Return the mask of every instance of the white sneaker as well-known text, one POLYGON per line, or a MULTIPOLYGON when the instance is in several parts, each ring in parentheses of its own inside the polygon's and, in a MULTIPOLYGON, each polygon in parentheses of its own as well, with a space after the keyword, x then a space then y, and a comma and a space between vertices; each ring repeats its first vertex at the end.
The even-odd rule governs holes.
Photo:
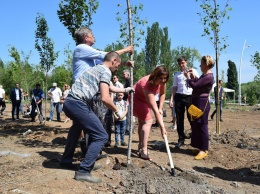
POLYGON ((177 125, 174 125, 173 129, 176 130, 177 129, 177 125))

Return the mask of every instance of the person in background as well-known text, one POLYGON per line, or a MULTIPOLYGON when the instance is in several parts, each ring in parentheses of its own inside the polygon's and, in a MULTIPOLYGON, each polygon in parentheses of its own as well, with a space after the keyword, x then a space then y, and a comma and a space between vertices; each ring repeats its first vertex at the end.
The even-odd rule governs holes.
MULTIPOLYGON (((25 115, 23 107, 24 96, 25 97, 29 95, 25 93, 27 92, 23 92, 25 91, 21 88, 20 88, 22 95, 20 106, 20 110, 23 116, 25 115)), ((17 111, 15 108, 15 113, 17 111)))
MULTIPOLYGON (((70 88, 71 87, 67 84, 64 84, 63 87, 62 96, 60 102, 60 104, 63 104, 64 103, 66 98, 68 95, 70 88)), ((65 115, 64 123, 67 123, 70 119, 65 115)))
POLYGON ((219 98, 220 114, 220 121, 223 122, 222 115, 222 107, 223 103, 222 102, 224 98, 224 91, 222 85, 223 85, 223 81, 221 80, 219 80, 219 89, 217 90, 217 86, 214 87, 215 102, 215 106, 216 108, 212 114, 211 115, 211 120, 215 119, 214 118, 215 113, 216 115, 217 109, 217 92, 218 90, 219 92, 219 98))
POLYGON ((39 110, 38 114, 43 115, 42 112, 42 101, 44 100, 45 96, 43 90, 42 91, 41 86, 38 82, 35 86, 35 90, 34 88, 31 92, 32 96, 31 107, 31 112, 30 110, 31 114, 30 113, 31 117, 31 121, 29 122, 35 122, 35 119, 36 115, 35 110, 37 110, 37 106, 36 108, 37 105, 39 110))
POLYGON ((172 125, 168 128, 176 130, 177 128, 176 119, 175 104, 172 94, 171 96, 169 105, 172 111, 172 121, 173 125, 172 125))
MULTIPOLYGON (((190 119, 188 116, 188 109, 191 104, 191 99, 192 89, 187 83, 187 79, 184 75, 184 74, 187 70, 187 66, 188 62, 185 56, 180 56, 177 60, 179 67, 180 71, 178 72, 174 75, 174 79, 172 93, 171 99, 174 99, 175 103, 175 109, 177 124, 177 130, 179 138, 178 137, 178 142, 175 147, 175 148, 179 148, 184 145, 184 141, 188 138, 185 134, 184 131, 184 121, 185 107, 186 109, 188 119, 190 123, 190 119)), ((197 70, 193 69, 193 74, 197 77, 199 77, 198 74, 197 70)))
MULTIPOLYGON (((125 80, 124 88, 126 88, 131 86, 130 79, 130 71, 127 69, 123 71, 123 76, 125 80)), ((127 112, 126 121, 126 129, 125 134, 129 135, 130 131, 130 111, 127 112)), ((124 93, 124 97, 123 100, 127 101, 128 97, 128 94, 126 93, 124 93)), ((131 110, 131 104, 129 104, 129 110, 131 110)))
POLYGON ((134 114, 138 119, 138 129, 139 143, 138 147, 139 157, 145 160, 150 160, 150 158, 147 145, 151 127, 153 122, 151 110, 153 112, 158 123, 160 127, 162 136, 166 134, 166 131, 164 126, 162 117, 163 112, 162 110, 165 98, 166 92, 166 83, 169 78, 169 72, 165 66, 157 66, 152 72, 152 73, 140 79, 134 86, 135 91, 134 95, 133 104, 133 110, 134 114), (156 104, 155 95, 160 93, 159 99, 160 99, 159 109, 156 104))
POLYGON ((64 104, 63 111, 73 122, 68 134, 65 150, 60 161, 60 166, 68 166, 72 165, 74 152, 78 142, 78 139, 82 131, 89 136, 88 141, 88 148, 86 151, 85 158, 80 164, 79 170, 75 172, 75 179, 81 181, 85 181, 93 183, 101 183, 101 179, 92 175, 91 172, 101 167, 101 165, 95 164, 97 158, 103 146, 108 141, 108 135, 101 121, 93 111, 91 107, 92 102, 95 95, 100 92, 102 101, 105 106, 115 112, 118 117, 122 119, 122 116, 113 102, 110 95, 109 96, 110 86, 109 88, 112 72, 116 71, 121 62, 120 56, 115 52, 110 52, 105 56, 103 65, 98 65, 85 71, 73 84, 64 104))
POLYGON ((191 146, 197 150, 192 151, 196 154, 195 159, 198 160, 205 158, 208 154, 209 144, 208 121, 208 117, 210 109, 209 96, 212 86, 214 82, 214 78, 213 74, 211 70, 214 66, 214 59, 210 56, 203 56, 201 60, 200 68, 203 74, 199 78, 194 74, 192 69, 185 73, 189 86, 193 88, 192 97, 192 104, 194 105, 204 112, 202 116, 198 119, 191 119, 192 134, 191 137, 191 146))
POLYGON ((125 131, 126 127, 126 115, 128 111, 128 106, 127 102, 123 100, 124 94, 125 93, 118 93, 116 94, 116 98, 114 102, 114 103, 118 110, 122 116, 121 118, 116 115, 118 114, 113 113, 115 120, 114 122, 115 126, 115 147, 118 147, 119 145, 119 141, 118 137, 120 133, 121 145, 122 146, 127 146, 127 145, 124 140, 125 131))
POLYGON ((54 113, 54 108, 56 108, 57 120, 59 122, 61 122, 59 109, 60 101, 62 94, 61 89, 57 87, 57 83, 53 83, 53 87, 49 90, 47 95, 50 97, 51 97, 51 109, 49 121, 51 121, 49 122, 53 121, 54 113))
MULTIPOLYGON (((117 75, 114 75, 112 78, 113 85, 116 87, 120 88, 124 88, 123 84, 120 82, 119 81, 117 75)), ((114 97, 116 97, 116 93, 114 93, 114 97)))
POLYGON ((1 106, 0 114, 3 115, 3 111, 4 111, 6 107, 5 100, 5 90, 4 90, 2 85, 0 85, 0 108, 1 106))
POLYGON ((12 102, 12 120, 15 120, 14 115, 16 111, 16 121, 17 120, 19 120, 19 112, 20 112, 19 110, 21 101, 22 97, 22 93, 19 87, 19 85, 17 82, 15 85, 15 88, 12 89, 10 93, 10 98, 12 102), (17 111, 14 110, 18 110, 19 111, 17 111))

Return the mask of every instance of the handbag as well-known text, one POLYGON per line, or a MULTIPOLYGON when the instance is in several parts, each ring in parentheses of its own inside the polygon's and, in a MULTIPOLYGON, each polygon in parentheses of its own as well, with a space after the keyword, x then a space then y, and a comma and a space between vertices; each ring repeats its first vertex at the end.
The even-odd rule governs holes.
POLYGON ((193 119, 198 119, 203 115, 205 110, 208 103, 208 99, 207 102, 205 106, 203 111, 194 105, 192 104, 188 109, 188 113, 189 113, 191 117, 191 121, 195 120, 193 119))

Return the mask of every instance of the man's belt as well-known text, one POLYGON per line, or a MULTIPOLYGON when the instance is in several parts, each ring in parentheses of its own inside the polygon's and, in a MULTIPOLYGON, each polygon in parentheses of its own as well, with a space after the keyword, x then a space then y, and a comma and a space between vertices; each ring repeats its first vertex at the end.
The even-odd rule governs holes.
POLYGON ((178 95, 184 98, 189 97, 191 97, 191 95, 182 94, 178 93, 175 94, 178 95))

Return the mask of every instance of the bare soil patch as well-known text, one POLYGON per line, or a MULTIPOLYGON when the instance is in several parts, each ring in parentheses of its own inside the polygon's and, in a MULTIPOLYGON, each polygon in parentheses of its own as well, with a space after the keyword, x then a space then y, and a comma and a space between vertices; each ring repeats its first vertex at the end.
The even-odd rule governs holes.
MULTIPOLYGON (((103 164, 103 168, 92 173, 97 176, 102 177, 103 182, 99 184, 92 184, 73 180, 75 170, 67 170, 60 167, 58 161, 64 150, 67 133, 71 123, 55 122, 46 122, 46 125, 29 122, 30 118, 23 118, 17 121, 12 121, 10 113, 11 106, 9 103, 6 110, 0 120, 0 193, 73 193, 162 193, 166 194, 171 193, 260 193, 260 109, 250 107, 228 107, 224 109, 223 114, 224 122, 219 123, 221 134, 216 134, 215 121, 209 121, 210 135, 210 148, 208 157, 200 161, 196 161, 191 151, 190 140, 185 141, 185 146, 178 150, 173 147, 177 141, 177 130, 167 129, 171 124, 170 109, 165 106, 168 116, 164 119, 168 134, 169 141, 177 176, 171 176, 167 153, 163 143, 159 128, 152 128, 150 136, 149 149, 153 162, 141 160, 137 155, 137 133, 133 134, 131 165, 125 166, 127 151, 127 147, 114 148, 113 146, 103 149, 109 156, 98 161, 103 164)), ((81 160, 81 151, 77 148, 74 159, 75 166, 78 166, 81 160)), ((187 121, 185 125, 188 134, 190 128, 187 121)), ((114 141, 114 133, 111 137, 114 141)), ((129 137, 126 136, 126 143, 129 137)))

